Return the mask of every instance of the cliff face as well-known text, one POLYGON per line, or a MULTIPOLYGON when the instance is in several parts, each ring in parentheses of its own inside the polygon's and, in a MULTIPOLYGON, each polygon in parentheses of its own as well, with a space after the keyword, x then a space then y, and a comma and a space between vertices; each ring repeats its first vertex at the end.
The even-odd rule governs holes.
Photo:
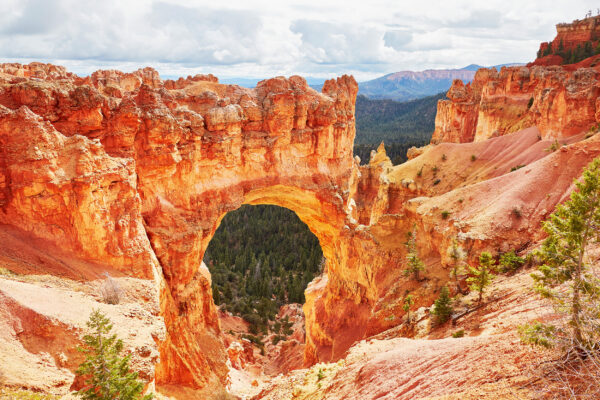
POLYGON ((540 46, 540 51, 544 52, 550 45, 554 51, 558 49, 562 46, 563 50, 570 50, 574 49, 578 46, 584 46, 585 43, 589 41, 597 41, 600 37, 600 16, 593 16, 595 17, 586 18, 582 20, 576 20, 570 23, 561 23, 556 25, 557 35, 551 42, 543 42, 540 46))
POLYGON ((514 67, 502 68, 499 73, 494 69, 480 69, 471 84, 464 85, 461 81, 455 81, 448 93, 449 100, 441 100, 438 104, 435 132, 432 137, 432 143, 449 142, 462 143, 482 140, 511 133, 530 126, 537 126, 543 138, 564 138, 586 132, 600 120, 595 117, 598 108, 596 100, 600 93, 599 74, 597 68, 582 68, 571 71, 561 67, 532 67, 514 67))

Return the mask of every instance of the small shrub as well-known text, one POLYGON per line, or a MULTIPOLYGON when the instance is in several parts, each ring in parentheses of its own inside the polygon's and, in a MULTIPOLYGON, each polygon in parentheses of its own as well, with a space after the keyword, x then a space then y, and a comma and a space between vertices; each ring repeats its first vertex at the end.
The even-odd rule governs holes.
POLYGON ((421 166, 421 167, 417 174, 417 177, 421 177, 422 175, 423 166, 421 166))
POLYGON ((513 167, 512 167, 510 171, 512 172, 524 167, 526 166, 521 164, 513 167))
POLYGON ((527 108, 530 109, 532 106, 534 102, 534 98, 532 97, 531 97, 528 102, 528 104, 527 108))
POLYGON ((278 343, 279 342, 286 339, 284 336, 280 335, 274 335, 272 339, 272 343, 273 345, 277 345, 278 343))
POLYGON ((437 166, 433 166, 432 169, 433 174, 436 175, 438 171, 439 170, 437 166))
POLYGON ((473 153, 471 156, 471 161, 473 162, 477 160, 477 158, 473 153))
POLYGON ((447 159, 447 158, 446 154, 443 154, 442 157, 442 161, 446 161, 447 159))
POLYGON ((12 277, 16 276, 16 274, 10 270, 6 268, 2 267, 0 267, 0 276, 12 277))
POLYGON ((499 260, 500 266, 500 272, 511 272, 515 271, 521 267, 525 263, 525 259, 522 258, 516 255, 514 251, 509 252, 505 253, 501 256, 499 260))
POLYGON ((425 266, 422 260, 420 259, 416 245, 416 227, 413 227, 413 231, 406 232, 407 240, 405 244, 407 251, 406 259, 407 263, 407 267, 404 271, 404 275, 408 277, 412 275, 414 280, 419 281, 420 279, 420 273, 425 271, 425 266))
POLYGON ((462 204, 464 201, 463 197, 462 199, 461 197, 458 201, 460 201, 458 202, 462 204))
POLYGON ((108 273, 105 273, 106 278, 101 285, 100 290, 102 297, 103 303, 114 305, 119 304, 122 294, 122 290, 118 282, 111 277, 108 273))
POLYGON ((249 334, 242 334, 242 338, 246 339, 260 347, 264 346, 264 345, 260 337, 255 335, 249 334))
POLYGON ((434 186, 440 183, 441 181, 439 178, 437 180, 436 178, 433 182, 433 184, 434 186))
POLYGON ((0 399, 13 400, 57 400, 61 399, 61 396, 53 395, 51 394, 34 392, 30 390, 7 388, 0 388, 0 399))
POLYGON ((446 210, 445 210, 443 211, 442 211, 441 215, 442 219, 446 220, 446 218, 447 220, 450 214, 450 212, 446 210))
POLYGON ((519 219, 523 216, 522 215, 521 211, 517 208, 516 207, 512 209, 512 215, 518 219, 519 219))
POLYGON ((410 294, 406 296, 403 302, 403 309, 405 312, 407 316, 407 320, 410 321, 410 309, 411 307, 414 303, 414 296, 410 294))
POLYGON ((325 378, 325 375, 322 369, 323 368, 319 368, 317 376, 317 382, 318 382, 325 378))
POLYGON ((556 138, 553 143, 544 151, 549 152, 554 152, 560 148, 561 146, 561 145, 556 138))
POLYGON ((546 325, 536 321, 535 323, 523 325, 518 327, 519 332, 522 343, 549 348, 553 347, 553 343, 555 338, 556 327, 550 325, 546 325))
POLYGON ((438 299, 434 303, 434 307, 432 313, 435 317, 434 321, 436 325, 440 325, 444 323, 451 317, 453 310, 451 303, 453 302, 449 294, 449 290, 447 286, 443 286, 441 290, 438 299))
POLYGON ((452 335, 453 338, 460 338, 464 337, 465 333, 464 329, 461 329, 461 330, 454 332, 452 335))

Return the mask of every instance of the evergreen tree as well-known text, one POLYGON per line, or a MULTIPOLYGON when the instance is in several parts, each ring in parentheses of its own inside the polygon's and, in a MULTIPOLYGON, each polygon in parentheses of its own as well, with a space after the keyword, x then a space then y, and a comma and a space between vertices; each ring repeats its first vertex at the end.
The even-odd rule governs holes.
POLYGON ((417 248, 416 247, 416 230, 407 232, 407 240, 405 244, 407 250, 407 254, 406 258, 407 262, 407 267, 404 272, 405 276, 412 276, 414 280, 419 281, 420 279, 420 273, 425 271, 425 267, 423 262, 419 257, 417 248))
POLYGON ((500 266, 500 272, 512 272, 516 270, 522 266, 526 261, 521 257, 517 256, 514 251, 507 252, 501 255, 499 260, 500 266))
POLYGON ((452 300, 449 294, 449 290, 447 286, 443 286, 441 290, 438 299, 434 303, 434 307, 432 313, 435 317, 435 322, 437 325, 445 323, 452 315, 453 309, 451 304, 452 300))
POLYGON ((569 330, 550 325, 537 324, 526 329, 525 339, 530 342, 550 347, 559 339, 580 349, 597 349, 600 342, 600 279, 592 272, 593 262, 589 257, 589 246, 600 241, 600 158, 595 158, 583 172, 583 179, 575 181, 576 190, 571 193, 570 200, 558 206, 543 226, 548 235, 537 255, 542 262, 539 268, 539 273, 532 274, 535 282, 535 290, 554 304, 558 313, 569 317, 569 330))
POLYGON ((457 290, 460 294, 464 294, 463 290, 460 285, 460 278, 467 273, 466 272, 464 261, 465 255, 463 250, 459 247, 456 239, 453 239, 452 243, 448 249, 448 254, 452 262, 451 267, 450 276, 454 281, 457 290))
POLYGON ((221 303, 221 298, 219 288, 215 287, 213 291, 213 299, 215 304, 218 305, 221 303))
POLYGON ((472 275, 467 280, 470 289, 479 293, 478 300, 478 304, 481 304, 485 288, 488 287, 491 282, 495 277, 492 273, 494 260, 489 252, 481 252, 479 259, 479 267, 469 267, 469 270, 472 275))
POLYGON ((593 54, 592 42, 591 41, 587 41, 584 46, 584 55, 582 59, 584 59, 592 56, 593 54))
POLYGON ((405 312, 407 317, 407 321, 410 321, 410 309, 414 303, 414 296, 410 294, 404 298, 403 305, 403 309, 405 312))
POLYGON ((109 319, 98 310, 94 310, 90 316, 87 325, 91 332, 83 337, 84 346, 77 349, 84 353, 86 358, 76 371, 77 375, 85 377, 85 386, 77 393, 85 400, 128 400, 139 399, 148 400, 152 399, 152 393, 142 397, 144 384, 137 380, 138 372, 130 372, 129 367, 130 355, 122 356, 123 344, 122 340, 118 339, 115 334, 110 335, 112 325, 109 319))

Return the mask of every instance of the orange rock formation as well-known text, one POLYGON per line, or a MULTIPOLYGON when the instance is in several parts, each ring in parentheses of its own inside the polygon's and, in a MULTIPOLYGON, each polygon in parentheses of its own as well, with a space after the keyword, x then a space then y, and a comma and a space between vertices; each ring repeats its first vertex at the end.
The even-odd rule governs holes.
POLYGON ((479 69, 472 83, 464 85, 460 80, 454 82, 448 93, 449 100, 439 100, 432 143, 449 142, 461 143, 479 141, 517 131, 532 126, 537 126, 543 138, 563 138, 586 132, 600 120, 599 106, 596 101, 600 93, 600 71, 596 68, 567 69, 560 67, 553 67, 531 66, 533 67, 505 67, 499 72, 494 69, 479 69))
POLYGON ((594 16, 580 20, 576 20, 570 23, 561 23, 556 25, 557 35, 551 42, 544 42, 540 44, 540 51, 543 52, 550 46, 555 50, 560 49, 561 43, 564 50, 571 50, 583 45, 589 41, 596 42, 600 37, 600 16, 594 16))
POLYGON ((334 256, 347 215, 351 178, 357 172, 351 152, 354 135, 354 103, 358 85, 350 76, 325 82, 322 95, 309 88, 302 77, 278 78, 260 82, 254 90, 218 84, 212 75, 162 82, 155 71, 148 68, 127 74, 116 71, 99 71, 82 80, 63 68, 38 63, 29 65, 7 64, 0 66, 0 223, 11 225, 61 246, 80 257, 118 270, 123 274, 154 280, 160 291, 162 312, 168 335, 160 344, 161 358, 156 368, 157 382, 165 387, 178 385, 199 389, 225 383, 227 373, 217 314, 212 299, 209 272, 201 264, 203 253, 224 214, 244 204, 277 204, 294 210, 318 236, 333 269, 340 260, 334 256))

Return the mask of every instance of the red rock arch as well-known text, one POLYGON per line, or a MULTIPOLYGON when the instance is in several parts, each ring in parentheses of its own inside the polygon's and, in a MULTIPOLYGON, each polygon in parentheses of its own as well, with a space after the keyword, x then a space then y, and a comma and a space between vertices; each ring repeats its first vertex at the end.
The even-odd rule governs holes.
MULTIPOLYGON (((210 287, 210 275, 200 267, 203 254, 223 215, 243 204, 275 204, 294 210, 319 239, 332 271, 343 267, 347 251, 344 235, 354 214, 351 198, 356 189, 358 169, 352 154, 354 135, 354 104, 358 86, 351 76, 325 82, 322 93, 315 92, 301 77, 276 78, 260 82, 254 90, 218 84, 212 75, 162 82, 155 71, 147 68, 128 75, 117 71, 100 71, 82 79, 59 67, 42 64, 3 64, 0 69, 0 138, 2 155, 0 189, 0 223, 12 224, 41 237, 58 243, 82 257, 113 266, 129 275, 156 280, 167 336, 158 339, 161 357, 156 369, 156 382, 166 388, 176 385, 198 389, 220 386, 226 379, 225 353, 219 338, 219 327, 210 287)), ((331 342, 331 334, 323 327, 318 327, 320 337, 331 342)), ((318 359, 316 347, 311 345, 308 362, 318 359)))

